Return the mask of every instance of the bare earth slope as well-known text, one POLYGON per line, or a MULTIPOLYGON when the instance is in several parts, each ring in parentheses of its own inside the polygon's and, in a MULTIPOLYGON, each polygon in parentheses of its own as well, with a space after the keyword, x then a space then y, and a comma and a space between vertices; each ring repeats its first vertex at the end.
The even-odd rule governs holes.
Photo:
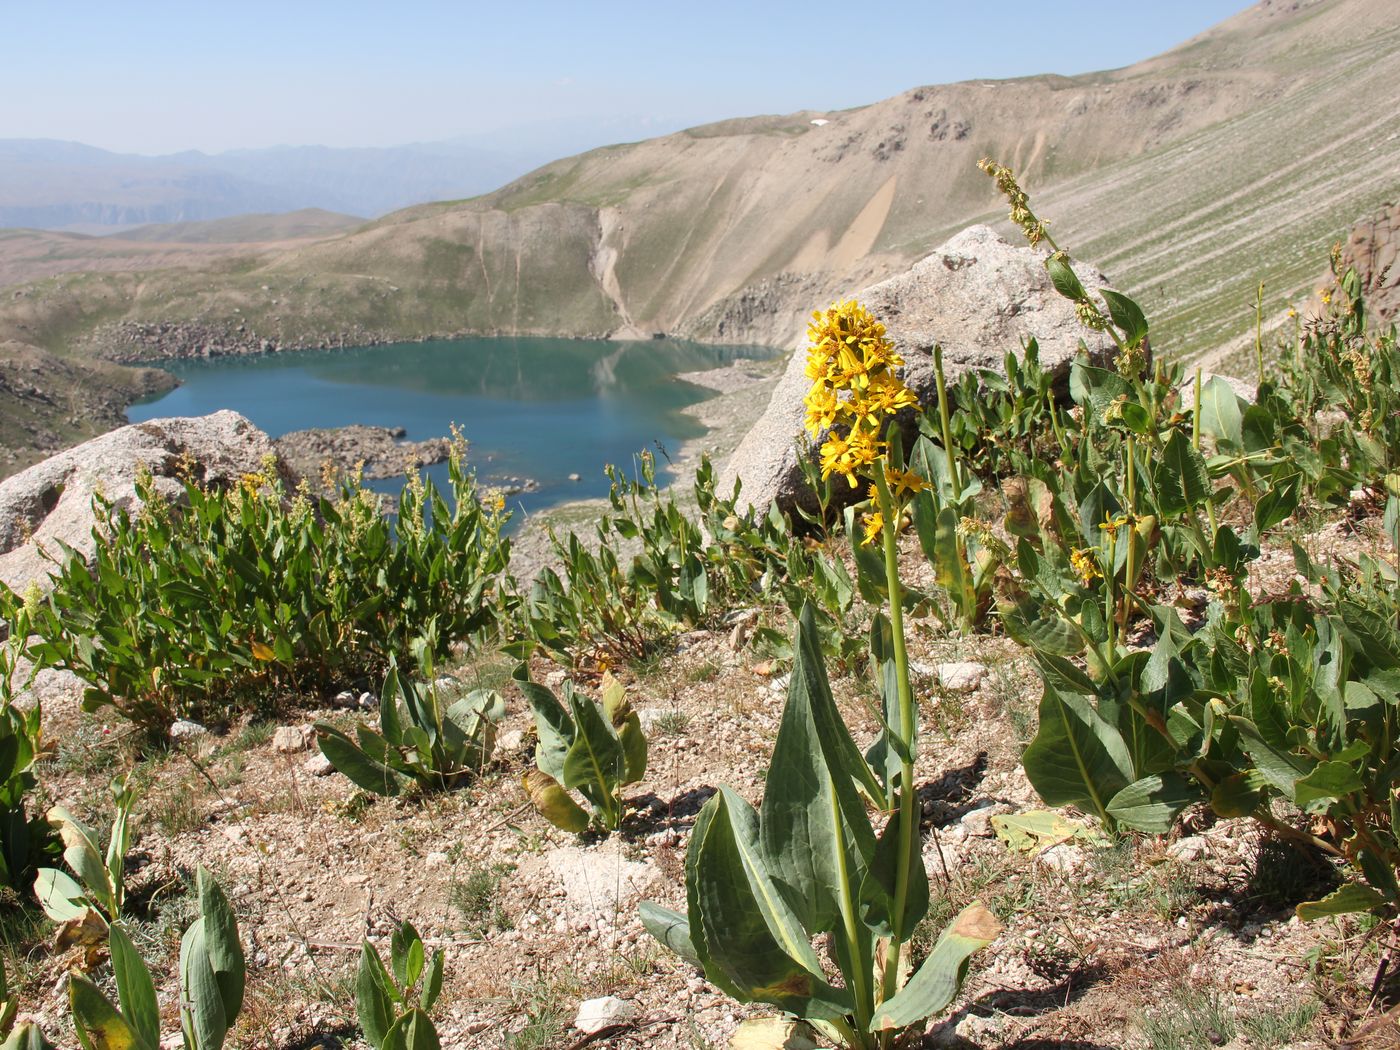
POLYGON ((1400 187, 1400 5, 1390 0, 1265 0, 1191 42, 1131 68, 1067 78, 1047 76, 920 88, 858 110, 734 120, 557 161, 485 197, 409 208, 340 237, 191 265, 176 246, 146 270, 56 277, 17 289, 0 301, 0 337, 21 339, 60 353, 94 353, 123 358, 188 350, 192 339, 142 342, 149 322, 191 325, 208 351, 363 342, 468 332, 577 335, 666 333, 783 345, 795 338, 812 305, 904 270, 947 236, 975 221, 999 220, 1003 209, 975 161, 988 154, 1016 167, 1064 243, 1150 305, 1158 349, 1196 355, 1249 326, 1255 283, 1267 281, 1271 313, 1310 287, 1329 242, 1400 187))

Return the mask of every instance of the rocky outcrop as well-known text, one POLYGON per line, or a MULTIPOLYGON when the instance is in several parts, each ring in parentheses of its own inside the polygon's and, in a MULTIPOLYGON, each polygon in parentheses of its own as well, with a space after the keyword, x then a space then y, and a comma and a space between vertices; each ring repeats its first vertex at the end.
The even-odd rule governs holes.
MULTIPOLYGON (((1071 303, 1055 293, 1039 253, 1008 243, 987 226, 973 226, 957 235, 906 272, 862 290, 854 296, 882 320, 906 363, 903 378, 927 406, 936 400, 932 353, 935 343, 943 347, 945 374, 950 385, 966 371, 982 368, 1001 369, 1006 351, 1018 349, 1033 336, 1038 342, 1042 367, 1067 371, 1083 339, 1093 356, 1107 356, 1113 347, 1110 338, 1080 326, 1071 303)), ((785 510, 811 498, 803 489, 795 441, 802 429, 803 399, 811 384, 804 375, 805 355, 794 353, 767 409, 739 446, 722 473, 719 491, 728 491, 736 476, 742 480, 745 500, 762 509, 775 501, 785 510)), ((1078 264, 1075 270, 1090 293, 1108 283, 1104 274, 1078 264)))
POLYGON ((1359 221, 1352 227, 1342 252, 1343 266, 1354 266, 1361 278, 1370 315, 1388 323, 1400 318, 1400 239, 1400 204, 1386 203, 1374 214, 1359 221))
POLYGON ((291 340, 265 337, 245 323, 159 322, 140 322, 126 321, 97 327, 85 340, 94 353, 109 361, 126 364, 171 359, 192 359, 270 353, 288 349, 338 349, 381 344, 391 341, 387 334, 352 323, 333 333, 305 334, 291 340))
POLYGON ((227 483, 261 467, 264 458, 275 455, 271 440, 243 416, 229 410, 202 417, 157 419, 126 426, 58 454, 0 482, 0 581, 17 591, 32 582, 43 583, 55 566, 48 556, 61 557, 60 541, 86 554, 94 549, 92 500, 98 492, 118 506, 132 507, 136 504, 135 479, 143 467, 153 475, 157 492, 168 498, 178 498, 183 491, 182 478, 189 476, 206 483, 227 483))
POLYGON ((360 425, 339 428, 302 430, 289 433, 275 440, 274 447, 286 466, 294 473, 315 483, 321 478, 326 463, 341 475, 362 468, 365 479, 383 479, 401 477, 407 472, 445 461, 451 452, 452 444, 449 438, 432 438, 419 442, 404 441, 405 429, 360 425))

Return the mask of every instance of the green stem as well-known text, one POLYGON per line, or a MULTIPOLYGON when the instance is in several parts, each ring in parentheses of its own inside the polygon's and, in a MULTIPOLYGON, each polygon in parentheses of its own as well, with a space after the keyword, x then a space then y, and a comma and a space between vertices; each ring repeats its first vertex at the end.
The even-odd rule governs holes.
POLYGON ((902 609, 902 595, 898 569, 895 518, 897 510, 884 477, 884 461, 877 463, 876 490, 883 521, 883 544, 896 674, 901 744, 901 766, 897 818, 899 843, 894 904, 891 920, 893 935, 888 947, 881 985, 881 1001, 888 1001, 898 990, 898 965, 901 945, 906 938, 903 922, 909 896, 909 880, 918 847, 917 813, 914 784, 915 712, 909 676, 902 609))
POLYGON ((1125 630, 1131 614, 1135 581, 1137 504, 1136 499, 1136 488, 1135 441, 1133 433, 1129 432, 1126 438, 1126 493, 1128 505, 1129 528, 1125 567, 1125 583, 1122 613, 1122 623, 1125 630))
POLYGON ((951 480, 955 502, 961 505, 962 487, 959 468, 951 440, 950 416, 943 365, 942 349, 941 344, 936 343, 933 350, 936 385, 938 399, 941 431, 945 455, 951 480))
MULTIPOLYGON (((855 891, 848 866, 844 839, 839 837, 834 845, 835 859, 841 892, 839 902, 844 934, 847 941, 849 956, 854 963, 851 973, 847 974, 853 1001, 856 1026, 861 1033, 867 1032, 874 1009, 873 989, 867 983, 872 979, 863 960, 864 956, 862 938, 857 925, 855 891)), ((831 794, 831 818, 835 826, 842 827, 842 818, 836 796, 831 794)))
POLYGON ((1255 347, 1258 375, 1258 381, 1257 390, 1263 387, 1265 379, 1262 345, 1262 301, 1265 285, 1261 280, 1257 288, 1256 307, 1256 322, 1255 347))
MULTIPOLYGON (((951 436, 950 414, 943 365, 941 345, 936 343, 934 349, 934 366, 942 437, 946 461, 953 490, 954 501, 958 508, 958 514, 962 513, 962 496, 963 490, 960 467, 951 436)), ((960 593, 958 603, 963 633, 969 633, 975 625, 977 602, 975 586, 971 580, 965 541, 959 536, 954 536, 955 555, 961 563, 959 567, 960 593)))
POLYGON ((1116 549, 1117 543, 1116 530, 1109 530, 1108 556, 1104 574, 1105 592, 1104 612, 1106 621, 1108 652, 1111 659, 1116 659, 1116 600, 1115 593, 1116 571, 1116 549))

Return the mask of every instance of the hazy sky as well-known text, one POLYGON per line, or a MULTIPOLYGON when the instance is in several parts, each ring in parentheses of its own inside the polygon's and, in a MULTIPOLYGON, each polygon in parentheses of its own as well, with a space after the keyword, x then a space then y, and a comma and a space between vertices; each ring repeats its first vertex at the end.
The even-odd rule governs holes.
POLYGON ((0 138, 37 137, 75 140, 115 150, 149 153, 293 144, 386 145, 441 139, 551 120, 648 122, 660 132, 728 116, 841 108, 872 102, 921 84, 1046 72, 1075 73, 1124 65, 1167 49, 1248 5, 1245 0, 934 0, 901 4, 706 0, 629 2, 430 2, 426 0, 309 0, 193 2, 0 0, 0 138))

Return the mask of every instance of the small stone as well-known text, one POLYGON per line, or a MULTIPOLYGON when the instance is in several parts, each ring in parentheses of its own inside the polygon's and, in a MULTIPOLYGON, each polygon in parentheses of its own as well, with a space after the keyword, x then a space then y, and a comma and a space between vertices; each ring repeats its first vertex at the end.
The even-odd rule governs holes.
POLYGON ((577 482, 581 480, 581 475, 576 472, 572 472, 567 475, 567 480, 573 482, 577 482))
POLYGON ((303 766, 304 770, 311 775, 319 777, 327 776, 334 772, 334 766, 325 755, 318 752, 307 759, 303 766))
POLYGON ((1085 856, 1083 850, 1078 847, 1065 843, 1061 843, 1039 853, 1034 859, 1036 864, 1049 870, 1068 873, 1077 870, 1084 864, 1085 856))
POLYGON ((974 662, 952 662, 939 664, 936 671, 938 680, 944 690, 954 693, 965 693, 972 692, 979 688, 987 673, 986 665, 974 662))
POLYGON ((176 740, 195 739, 208 733, 207 728, 201 724, 189 720, 179 719, 172 723, 169 730, 169 739, 176 740))
POLYGON ((294 753, 303 751, 310 747, 315 738, 314 728, 310 725, 299 725, 295 726, 281 726, 276 729, 272 738, 272 749, 280 753, 294 753))
POLYGON ((630 1023, 636 1015, 636 1008, 633 1004, 613 996, 605 996, 582 1002, 574 1022, 574 1027, 585 1034, 593 1035, 606 1029, 630 1023))
POLYGON ((379 705, 378 698, 371 692, 365 691, 360 694, 357 700, 357 704, 360 709, 366 711, 376 710, 379 705))
POLYGON ((525 734, 524 730, 518 728, 509 730, 499 735, 497 742, 498 749, 509 752, 519 750, 524 745, 525 734))
POLYGON ((425 855, 423 859, 423 864, 425 868, 437 868, 448 864, 450 859, 447 853, 440 851, 432 851, 425 855))
POLYGON ((352 691, 346 690, 340 692, 332 699, 331 703, 333 707, 341 709, 350 709, 357 706, 355 694, 352 691))
POLYGON ((768 686, 769 691, 778 694, 783 693, 788 687, 791 681, 791 673, 785 673, 772 679, 768 686))
POLYGON ((990 803, 971 810, 963 816, 960 823, 970 837, 989 838, 995 836, 995 831, 991 825, 992 816, 1013 812, 1013 807, 1005 803, 990 803))
POLYGON ((1170 857, 1182 862, 1192 862, 1200 859, 1207 853, 1208 843, 1204 836, 1196 835, 1183 838, 1168 847, 1167 852, 1170 857))

